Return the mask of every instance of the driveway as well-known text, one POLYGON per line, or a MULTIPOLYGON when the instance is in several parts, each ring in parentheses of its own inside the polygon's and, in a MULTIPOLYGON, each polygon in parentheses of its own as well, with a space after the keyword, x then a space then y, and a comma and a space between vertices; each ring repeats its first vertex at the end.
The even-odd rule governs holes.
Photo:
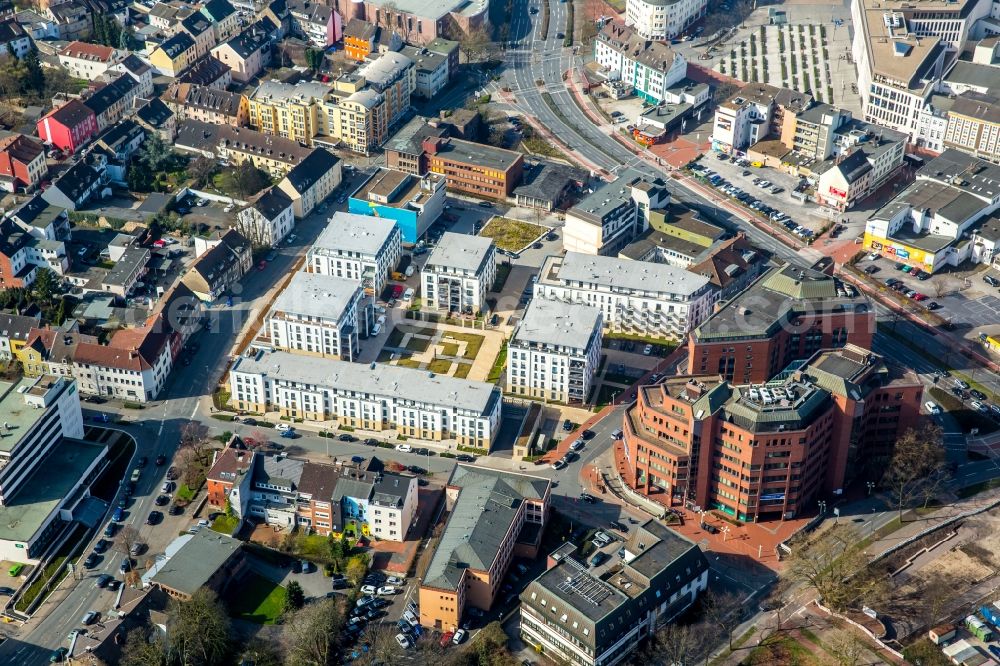
POLYGON ((321 566, 317 566, 315 571, 308 574, 298 574, 292 573, 291 567, 284 568, 274 565, 252 556, 248 556, 248 562, 252 570, 270 581, 283 586, 287 586, 289 582, 294 580, 300 584, 307 598, 318 598, 325 597, 332 589, 332 581, 323 574, 321 566))

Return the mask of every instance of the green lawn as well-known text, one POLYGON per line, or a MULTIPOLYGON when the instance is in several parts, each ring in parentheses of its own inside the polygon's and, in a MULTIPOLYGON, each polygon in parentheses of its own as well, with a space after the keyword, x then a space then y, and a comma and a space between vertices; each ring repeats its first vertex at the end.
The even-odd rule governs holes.
POLYGON ((440 359, 433 359, 427 366, 427 370, 436 374, 447 374, 450 372, 453 362, 449 360, 438 358, 440 359))
POLYGON ((228 605, 231 615, 236 618, 260 624, 275 624, 282 613, 285 600, 285 588, 270 581, 256 574, 251 574, 232 589, 229 594, 228 605))
POLYGON ((216 518, 211 525, 212 530, 228 535, 231 535, 236 529, 239 523, 237 518, 226 515, 223 515, 216 518))
POLYGON ((456 378, 465 379, 468 375, 471 370, 472 366, 471 364, 463 363, 457 363, 455 371, 453 375, 456 378))
POLYGON ((410 351, 417 353, 421 353, 427 350, 430 345, 430 339, 425 337, 411 336, 405 345, 405 348, 410 351))
POLYGON ((548 230, 546 227, 523 221, 502 217, 494 217, 486 225, 479 234, 484 237, 492 238, 498 248, 512 252, 520 252, 536 239, 548 230))
POLYGON ((397 359, 396 364, 398 366, 409 368, 419 369, 421 365, 420 362, 408 357, 397 359))
POLYGON ((459 341, 466 342, 466 349, 462 357, 469 360, 475 359, 484 341, 484 337, 482 335, 466 333, 452 332, 447 332, 443 337, 459 341))
POLYGON ((459 355, 459 345, 454 343, 446 343, 440 343, 442 350, 442 355, 447 356, 451 356, 453 357, 459 355))

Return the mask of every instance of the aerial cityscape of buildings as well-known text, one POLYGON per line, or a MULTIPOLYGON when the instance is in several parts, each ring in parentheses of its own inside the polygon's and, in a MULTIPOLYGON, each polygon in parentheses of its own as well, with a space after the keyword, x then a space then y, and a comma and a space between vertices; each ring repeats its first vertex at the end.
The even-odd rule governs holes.
POLYGON ((832 656, 849 639, 884 663, 992 665, 1000 613, 983 595, 994 574, 1000 404, 1000 9, 998 0, 854 0, 841 6, 694 0, 630 0, 593 7, 578 0, 355 0, 42 0, 31 7, 0 3, 0 545, 6 571, 0 663, 175 663, 184 630, 213 642, 198 663, 298 663, 313 649, 316 663, 430 663, 458 651, 469 664, 627 666, 661 650, 666 663, 782 663, 786 655, 832 656), (833 581, 801 574, 809 557, 837 570, 833 581), (887 556, 900 565, 880 588, 887 556), (199 608, 196 632, 182 609, 199 608))

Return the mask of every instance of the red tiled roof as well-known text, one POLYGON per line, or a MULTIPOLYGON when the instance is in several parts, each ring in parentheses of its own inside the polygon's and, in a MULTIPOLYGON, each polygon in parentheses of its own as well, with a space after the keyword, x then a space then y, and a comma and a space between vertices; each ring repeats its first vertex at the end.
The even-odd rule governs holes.
POLYGON ((58 55, 98 62, 110 62, 116 50, 112 47, 76 41, 70 43, 60 51, 58 55))

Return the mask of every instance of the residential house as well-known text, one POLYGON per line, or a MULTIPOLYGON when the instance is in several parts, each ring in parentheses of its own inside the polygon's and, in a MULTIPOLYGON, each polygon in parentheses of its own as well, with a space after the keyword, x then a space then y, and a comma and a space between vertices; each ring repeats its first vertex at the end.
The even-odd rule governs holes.
POLYGON ((210 51, 217 43, 211 21, 203 14, 199 12, 195 12, 180 21, 179 30, 189 35, 195 42, 194 54, 191 60, 194 61, 209 54, 210 51))
POLYGON ((52 241, 68 241, 71 236, 71 229, 66 209, 58 206, 54 206, 45 200, 41 193, 36 193, 32 197, 10 212, 9 217, 23 229, 37 238, 52 241))
POLYGON ((147 13, 149 25, 169 36, 175 35, 180 29, 180 21, 197 11, 192 5, 184 3, 158 2, 147 13))
POLYGON ((252 25, 236 36, 212 49, 212 55, 230 68, 233 80, 245 84, 257 76, 270 61, 271 44, 269 22, 260 21, 252 25))
POLYGON ((135 120, 128 118, 111 127, 95 140, 92 154, 103 153, 106 157, 107 179, 120 186, 126 186, 126 172, 132 157, 146 139, 146 130, 135 120))
POLYGON ((214 246, 197 259, 186 274, 182 277, 182 281, 197 297, 206 302, 211 302, 217 299, 241 279, 252 267, 252 244, 237 231, 231 229, 212 239, 214 246))
POLYGON ((43 15, 37 11, 26 9, 17 12, 14 19, 19 23, 31 39, 35 41, 44 40, 54 40, 59 39, 59 30, 55 21, 51 18, 43 15))
POLYGON ((113 65, 123 58, 124 54, 111 47, 78 41, 73 41, 61 49, 58 54, 59 63, 64 68, 75 78, 93 81, 99 78, 113 65))
POLYGON ((376 49, 379 27, 373 24, 358 18, 351 18, 344 27, 343 34, 344 47, 347 57, 358 62, 364 62, 376 49))
POLYGON ((341 39, 342 28, 340 15, 335 8, 313 0, 285 0, 289 13, 291 33, 314 47, 324 49, 341 39))
POLYGON ((178 83, 188 83, 223 90, 227 89, 232 82, 231 69, 213 56, 209 55, 198 60, 177 78, 178 83))
POLYGON ((159 74, 171 77, 177 77, 191 66, 196 60, 196 50, 197 46, 195 40, 185 32, 179 32, 172 37, 162 43, 154 49, 150 55, 150 63, 159 74))
POLYGON ((149 132, 158 134, 162 140, 168 144, 173 144, 177 131, 177 118, 174 112, 158 97, 147 99, 137 97, 134 102, 135 110, 133 117, 135 121, 149 132))
POLYGON ((136 81, 136 95, 146 99, 153 97, 153 71, 152 67, 131 53, 120 61, 109 67, 105 75, 112 80, 119 74, 128 74, 136 81))
POLYGON ((460 43, 456 41, 438 37, 425 44, 425 48, 432 52, 446 56, 448 65, 448 81, 451 82, 457 76, 459 69, 460 43))
POLYGON ((32 39, 19 22, 12 17, 0 21, 0 55, 10 55, 19 59, 24 57, 32 48, 32 39))
POLYGON ((107 185, 109 178, 106 169, 106 161, 103 155, 88 155, 74 163, 57 177, 48 188, 43 191, 42 198, 50 204, 74 211, 82 207, 92 198, 100 194, 107 185))
POLYGON ((595 60, 608 71, 607 78, 611 81, 618 81, 634 90, 643 101, 654 104, 665 100, 665 91, 687 76, 687 60, 665 43, 646 40, 631 28, 609 20, 600 31, 595 42, 595 60))
POLYGON ((227 0, 210 0, 201 6, 200 12, 211 22, 217 44, 227 41, 239 32, 240 24, 240 17, 233 5, 227 0))
POLYGON ((298 164, 291 169, 277 185, 292 201, 295 217, 300 219, 307 216, 342 183, 342 165, 340 160, 330 152, 322 148, 316 148, 298 164))
POLYGON ((248 125, 249 105, 246 97, 238 93, 216 88, 186 83, 173 83, 161 98, 177 115, 180 120, 192 119, 211 124, 223 124, 235 127, 244 127, 248 125))
POLYGON ((0 311, 0 360, 8 361, 14 359, 23 347, 27 340, 32 328, 40 326, 40 314, 28 315, 12 314, 0 311))
POLYGON ((448 82, 449 63, 447 54, 441 54, 424 47, 406 46, 399 52, 413 61, 416 71, 416 77, 414 91, 415 95, 424 99, 431 99, 446 86, 448 82))
POLYGON ((268 188, 245 208, 237 213, 236 229, 256 247, 274 247, 290 233, 295 223, 293 201, 276 185, 268 188))
POLYGON ((138 95, 139 85, 131 75, 123 74, 111 82, 101 87, 84 99, 83 103, 94 113, 97 123, 98 132, 102 131, 124 117, 125 113, 132 109, 135 100, 138 95))
POLYGON ((411 59, 400 53, 389 51, 362 65, 354 74, 364 79, 370 87, 385 97, 387 108, 386 117, 390 128, 400 122, 411 106, 411 98, 416 88, 416 67, 411 59))
POLYGON ((134 246, 126 249, 102 281, 101 286, 104 291, 123 298, 130 296, 137 284, 148 272, 148 266, 151 255, 149 249, 139 246, 134 246))
POLYGON ((277 177, 281 177, 303 162, 313 150, 302 146, 297 142, 277 136, 266 135, 249 129, 205 123, 197 120, 185 120, 179 125, 175 148, 182 151, 226 160, 233 164, 249 161, 259 168, 277 177))
POLYGON ((43 10, 43 16, 50 18, 56 23, 59 39, 68 41, 82 39, 90 35, 92 28, 91 14, 89 9, 84 3, 77 0, 67 0, 56 4, 51 4, 43 10))
POLYGON ((0 189, 9 192, 14 192, 20 189, 24 191, 34 188, 48 172, 43 146, 35 140, 20 134, 12 134, 0 139, 0 189))
POLYGON ((38 135, 45 143, 50 144, 68 154, 72 154, 88 142, 90 138, 98 132, 98 127, 96 114, 79 100, 73 99, 64 105, 55 109, 38 121, 37 126, 38 135))
POLYGON ((674 40, 705 15, 709 0, 675 0, 671 2, 660 0, 627 0, 625 24, 633 27, 644 40, 665 41, 674 40))
POLYGON ((600 310, 589 305, 542 299, 532 299, 511 338, 508 349, 507 390, 513 394, 568 404, 583 404, 587 402, 600 364, 603 322, 600 310))

